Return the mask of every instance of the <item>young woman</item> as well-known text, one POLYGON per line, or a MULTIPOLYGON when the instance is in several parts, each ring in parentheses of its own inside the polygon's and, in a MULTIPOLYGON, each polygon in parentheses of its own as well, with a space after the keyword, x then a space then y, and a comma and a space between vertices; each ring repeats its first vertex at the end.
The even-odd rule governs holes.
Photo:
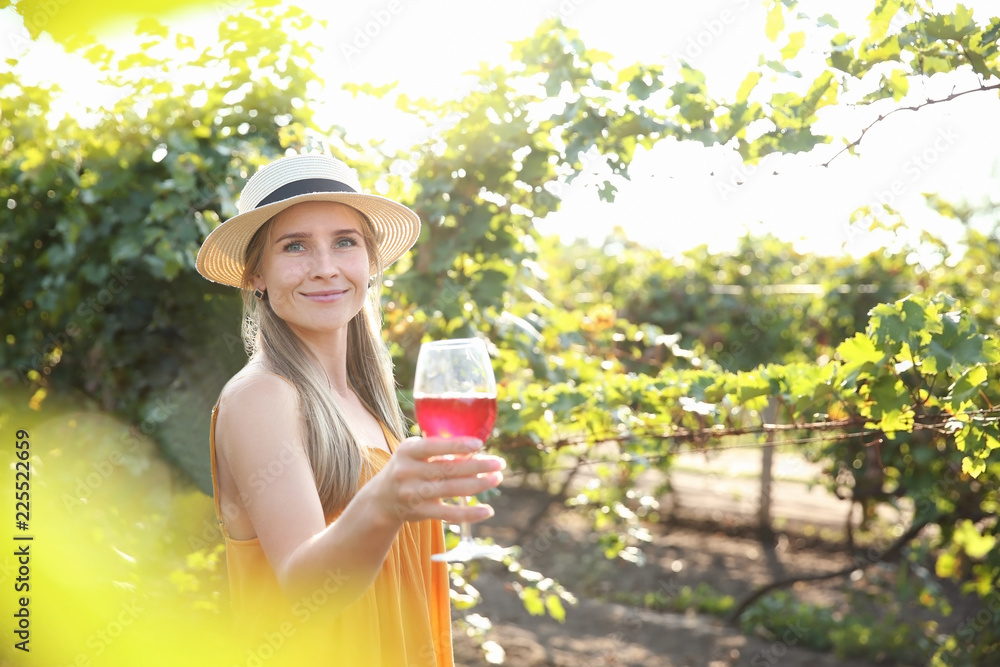
POLYGON ((406 438, 387 347, 381 337, 378 294, 383 269, 408 251, 418 236, 420 221, 411 210, 387 198, 362 193, 356 174, 345 163, 316 153, 282 158, 263 167, 247 182, 239 201, 239 212, 206 237, 196 264, 204 278, 243 289, 245 307, 244 338, 251 356, 247 365, 227 383, 212 414, 211 455, 216 507, 226 546, 231 595, 247 660, 293 662, 298 665, 452 665, 448 579, 445 564, 430 561, 430 554, 444 550, 442 522, 478 522, 493 515, 489 506, 462 507, 441 502, 450 497, 476 494, 500 484, 503 461, 477 452, 483 444, 475 439, 406 438))

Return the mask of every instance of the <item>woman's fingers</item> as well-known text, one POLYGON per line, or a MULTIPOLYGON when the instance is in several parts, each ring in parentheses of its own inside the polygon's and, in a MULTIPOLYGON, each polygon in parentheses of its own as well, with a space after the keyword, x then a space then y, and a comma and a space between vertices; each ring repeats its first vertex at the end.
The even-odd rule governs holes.
POLYGON ((392 458, 385 478, 388 483, 395 513, 404 520, 419 520, 425 518, 433 518, 456 523, 482 521, 492 516, 492 509, 484 505, 470 507, 444 502, 448 499, 476 495, 499 485, 503 478, 502 472, 506 465, 503 459, 496 456, 478 453, 483 443, 475 438, 411 438, 401 442, 392 458))
POLYGON ((446 479, 475 476, 486 473, 502 471, 506 465, 502 458, 490 455, 474 455, 469 457, 450 459, 439 459, 429 462, 427 470, 433 479, 446 479))
POLYGON ((431 477, 421 480, 414 479, 400 486, 399 493, 401 499, 409 506, 413 508, 427 504, 436 504, 440 499, 476 495, 499 485, 502 480, 502 473, 497 470, 478 475, 455 477, 431 477))
POLYGON ((462 496, 473 496, 495 487, 502 481, 502 473, 496 471, 473 477, 462 477, 439 480, 435 485, 435 495, 439 498, 446 498, 462 496))
POLYGON ((478 451, 483 447, 483 441, 468 437, 461 438, 409 438, 399 443, 396 453, 417 459, 428 459, 443 456, 465 456, 478 451))
POLYGON ((469 523, 476 523, 491 518, 494 514, 492 507, 488 505, 463 506, 459 505, 451 505, 442 503, 439 507, 438 511, 434 517, 448 523, 454 524, 469 523))

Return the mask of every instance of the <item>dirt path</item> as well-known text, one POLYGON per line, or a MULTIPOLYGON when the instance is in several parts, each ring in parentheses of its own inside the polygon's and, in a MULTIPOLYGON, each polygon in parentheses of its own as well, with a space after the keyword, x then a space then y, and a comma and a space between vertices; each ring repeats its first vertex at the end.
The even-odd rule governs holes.
MULTIPOLYGON (((525 667, 603 665, 666 667, 717 667, 743 665, 754 667, 780 664, 784 667, 863 667, 874 663, 840 660, 831 655, 796 648, 797 638, 794 631, 790 631, 785 642, 781 637, 772 641, 743 635, 712 617, 652 612, 618 604, 582 599, 579 605, 569 610, 565 625, 551 619, 528 616, 514 595, 506 591, 500 577, 491 574, 480 579, 478 585, 488 603, 482 611, 492 617, 495 626, 488 636, 506 649, 506 664, 525 667)), ((460 664, 468 667, 488 665, 473 642, 465 638, 456 642, 456 656, 460 664)))
MULTIPOLYGON (((759 586, 787 576, 831 572, 849 564, 845 553, 801 537, 781 537, 775 549, 763 550, 757 540, 716 530, 705 532, 708 525, 747 524, 755 518, 759 482, 750 475, 733 478, 708 468, 704 472, 677 471, 671 476, 681 502, 673 510, 681 521, 656 527, 643 566, 605 559, 581 518, 555 505, 523 543, 522 565, 556 578, 579 598, 579 604, 568 608, 564 625, 548 617, 529 616, 511 586, 512 576, 499 564, 485 563, 476 585, 484 600, 476 610, 494 623, 485 638, 499 643, 506 651, 505 664, 517 666, 641 665, 655 667, 780 666, 785 667, 868 666, 876 663, 846 660, 800 648, 801 629, 789 628, 779 637, 746 637, 714 616, 649 611, 620 601, 638 601, 651 590, 673 595, 684 586, 695 587, 701 581, 739 601, 759 586)), ((775 484, 773 514, 779 522, 798 521, 814 526, 812 532, 843 529, 848 504, 814 486, 787 480, 775 484)), ((502 544, 512 544, 517 532, 547 499, 543 493, 510 486, 494 504, 498 515, 479 530, 502 544)), ((466 667, 488 665, 475 641, 466 637, 456 637, 457 663, 466 667)), ((836 595, 840 581, 802 591, 808 601, 826 602, 836 595)))

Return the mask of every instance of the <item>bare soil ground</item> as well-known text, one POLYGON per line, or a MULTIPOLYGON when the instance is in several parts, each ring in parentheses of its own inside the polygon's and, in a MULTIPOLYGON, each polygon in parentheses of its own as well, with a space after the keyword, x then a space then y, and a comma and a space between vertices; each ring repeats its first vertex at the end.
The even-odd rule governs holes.
MULTIPOLYGON (((684 486, 684 506, 669 507, 670 521, 651 526, 652 540, 645 548, 645 565, 606 560, 585 520, 556 501, 519 544, 523 547, 522 565, 555 578, 578 597, 578 605, 567 607, 565 623, 527 613, 511 585, 512 576, 502 565, 485 561, 475 584, 482 594, 482 603, 474 610, 494 622, 484 639, 498 642, 506 652, 505 664, 521 667, 600 665, 666 667, 780 666, 785 667, 867 666, 881 663, 842 659, 803 648, 794 627, 781 636, 746 636, 718 616, 650 611, 641 607, 643 594, 659 591, 670 597, 683 587, 705 582, 740 601, 759 587, 778 579, 837 571, 852 562, 842 546, 818 536, 843 529, 848 506, 834 497, 802 484, 776 488, 774 517, 781 529, 773 547, 765 549, 755 535, 746 497, 754 479, 735 491, 709 476, 677 474, 674 487, 684 486)), ((502 544, 511 544, 550 498, 546 493, 510 484, 493 504, 497 516, 476 530, 502 544)), ((833 604, 843 600, 846 581, 842 579, 795 585, 794 592, 807 602, 833 604)), ((489 665, 475 639, 455 636, 456 663, 467 667, 489 665)))

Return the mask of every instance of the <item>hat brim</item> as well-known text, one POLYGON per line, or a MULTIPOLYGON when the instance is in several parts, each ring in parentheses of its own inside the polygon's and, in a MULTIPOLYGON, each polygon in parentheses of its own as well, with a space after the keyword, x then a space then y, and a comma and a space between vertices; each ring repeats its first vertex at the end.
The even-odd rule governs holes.
POLYGON ((242 282, 246 249, 254 234, 270 219, 282 211, 296 204, 313 201, 339 202, 348 205, 362 213, 372 223, 378 243, 377 247, 382 268, 389 266, 409 250, 419 237, 420 218, 409 208, 390 199, 377 195, 343 192, 317 192, 302 194, 254 209, 235 216, 222 223, 207 236, 198 253, 196 267, 201 275, 211 281, 240 288, 244 287, 242 282))

